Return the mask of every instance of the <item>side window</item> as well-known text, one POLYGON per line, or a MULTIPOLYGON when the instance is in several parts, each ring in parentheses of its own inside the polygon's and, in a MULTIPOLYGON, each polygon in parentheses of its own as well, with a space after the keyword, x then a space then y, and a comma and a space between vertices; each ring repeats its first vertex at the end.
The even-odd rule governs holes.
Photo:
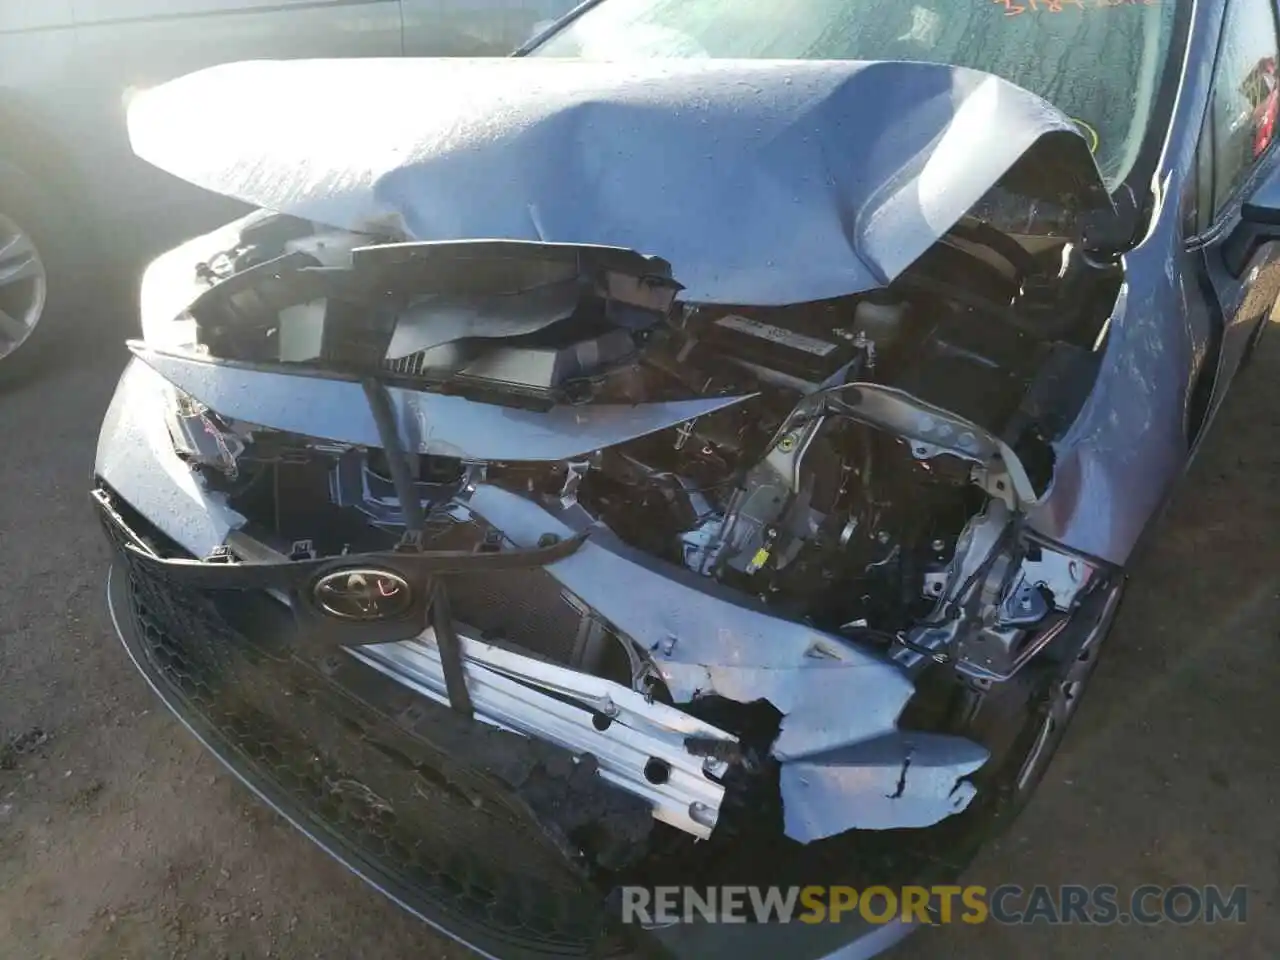
POLYGON ((1274 135, 1280 98, 1280 77, 1277 73, 1277 27, 1273 0, 1229 0, 1215 72, 1208 122, 1209 142, 1200 142, 1201 185, 1209 175, 1212 179, 1212 209, 1215 216, 1232 197, 1251 171, 1255 160, 1266 150, 1274 135), (1206 162, 1212 163, 1211 174, 1203 168, 1206 162))

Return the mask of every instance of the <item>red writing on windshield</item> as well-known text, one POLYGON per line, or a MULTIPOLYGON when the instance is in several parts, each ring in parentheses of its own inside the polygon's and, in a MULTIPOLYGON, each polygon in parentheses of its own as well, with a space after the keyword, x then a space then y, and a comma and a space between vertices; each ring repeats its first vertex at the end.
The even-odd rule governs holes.
POLYGON ((1026 13, 1047 13, 1060 14, 1071 10, 1108 9, 1127 7, 1160 5, 1164 0, 989 0, 992 4, 1003 5, 1005 17, 1014 17, 1026 13))

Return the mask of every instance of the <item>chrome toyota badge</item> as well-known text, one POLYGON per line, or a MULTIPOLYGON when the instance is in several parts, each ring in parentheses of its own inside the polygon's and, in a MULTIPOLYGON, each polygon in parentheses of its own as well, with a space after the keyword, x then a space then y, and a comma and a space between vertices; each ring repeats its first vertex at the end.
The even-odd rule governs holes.
POLYGON ((362 568, 337 571, 321 577, 313 588, 314 600, 323 612, 338 619, 353 621, 376 621, 397 619, 407 613, 412 603, 412 590, 409 583, 399 574, 385 570, 362 568))

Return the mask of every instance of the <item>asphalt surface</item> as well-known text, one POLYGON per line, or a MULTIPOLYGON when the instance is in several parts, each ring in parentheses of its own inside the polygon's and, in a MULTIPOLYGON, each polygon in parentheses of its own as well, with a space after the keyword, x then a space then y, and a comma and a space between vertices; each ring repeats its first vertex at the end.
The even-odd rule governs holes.
MULTIPOLYGON (((114 638, 102 601, 107 554, 86 499, 98 422, 126 356, 121 341, 135 329, 127 299, 96 294, 60 317, 65 351, 0 383, 0 545, 0 956, 8 958, 417 958, 465 956, 364 886, 265 810, 160 707, 114 638)), ((960 926, 924 931, 901 948, 898 958, 1116 957, 1128 960, 1280 956, 1276 895, 1280 858, 1277 757, 1280 593, 1280 336, 1272 336, 1238 385, 1137 574, 1097 676, 1063 749, 1026 814, 974 867, 967 880, 993 887, 1003 884, 1249 885, 1247 922, 1207 926, 960 926)))

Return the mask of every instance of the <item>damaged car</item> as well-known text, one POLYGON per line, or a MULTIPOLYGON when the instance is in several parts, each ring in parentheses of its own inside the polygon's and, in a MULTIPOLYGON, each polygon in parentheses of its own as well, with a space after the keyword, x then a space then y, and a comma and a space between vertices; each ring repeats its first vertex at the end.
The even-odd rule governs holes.
POLYGON ((989 4, 806 0, 772 6, 704 0, 608 0, 585 5, 521 56, 505 60, 242 63, 197 73, 138 96, 129 113, 134 150, 160 168, 258 211, 158 258, 142 281, 142 328, 100 433, 93 496, 114 551, 107 598, 126 650, 166 704, 260 796, 351 869, 436 928, 487 956, 871 956, 908 926, 683 923, 652 930, 619 922, 618 891, 627 886, 947 883, 1032 794, 1081 698, 1120 602, 1130 564, 1277 301, 1280 200, 1273 146, 1235 128, 1247 73, 1277 44, 1270 0, 1081 6, 1076 20, 989 4), (1068 83, 1036 83, 1040 49, 1066 37, 1068 83), (1120 36, 1128 58, 1099 58, 1120 36))

